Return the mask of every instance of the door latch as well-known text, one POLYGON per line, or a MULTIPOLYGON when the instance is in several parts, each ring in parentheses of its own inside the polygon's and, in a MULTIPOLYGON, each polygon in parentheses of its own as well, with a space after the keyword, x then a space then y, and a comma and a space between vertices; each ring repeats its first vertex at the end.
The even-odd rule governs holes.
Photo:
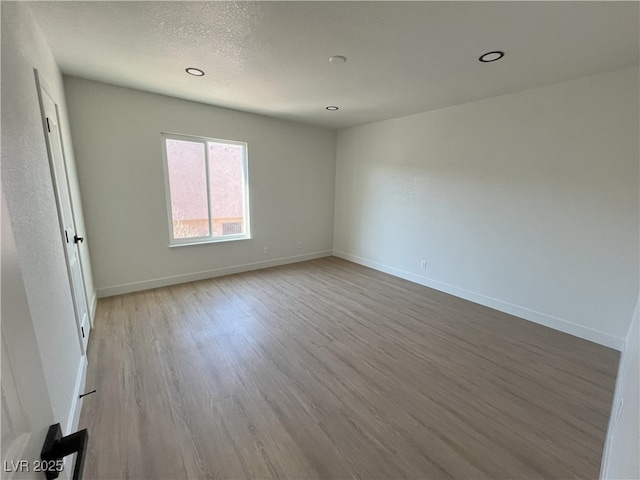
POLYGON ((81 243, 84 241, 84 237, 79 237, 78 235, 74 235, 74 244, 81 243))
POLYGON ((60 471, 55 467, 60 460, 73 453, 77 453, 73 474, 73 480, 81 480, 82 478, 88 440, 88 430, 84 429, 72 434, 63 437, 60 424, 50 425, 41 453, 41 458, 48 466, 45 472, 46 480, 52 480, 58 478, 60 471))

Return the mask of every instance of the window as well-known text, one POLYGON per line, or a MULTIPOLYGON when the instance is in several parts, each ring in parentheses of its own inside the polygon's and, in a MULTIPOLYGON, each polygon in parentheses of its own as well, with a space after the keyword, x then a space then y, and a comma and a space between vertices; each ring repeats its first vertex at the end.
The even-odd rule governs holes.
POLYGON ((241 142, 163 133, 162 138, 168 216, 169 220, 170 246, 234 240, 250 238, 248 190, 247 144, 241 142))

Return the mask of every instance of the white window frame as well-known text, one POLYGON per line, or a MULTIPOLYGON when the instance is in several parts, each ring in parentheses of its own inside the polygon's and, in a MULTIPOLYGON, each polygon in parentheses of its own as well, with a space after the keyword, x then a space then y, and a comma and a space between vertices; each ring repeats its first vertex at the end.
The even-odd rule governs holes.
POLYGON ((162 151, 165 185, 165 191, 169 236, 169 247, 194 245, 251 239, 250 221, 248 165, 248 144, 244 142, 207 137, 161 132, 162 151), (166 140, 184 141, 203 144, 205 153, 205 168, 209 225, 210 232, 208 236, 184 238, 174 238, 173 231, 173 218, 171 200, 171 195, 166 144, 166 140), (243 215, 245 227, 245 234, 239 234, 213 237, 213 221, 211 201, 211 191, 209 171, 209 153, 208 142, 232 145, 238 145, 243 147, 243 188, 244 204, 243 215))

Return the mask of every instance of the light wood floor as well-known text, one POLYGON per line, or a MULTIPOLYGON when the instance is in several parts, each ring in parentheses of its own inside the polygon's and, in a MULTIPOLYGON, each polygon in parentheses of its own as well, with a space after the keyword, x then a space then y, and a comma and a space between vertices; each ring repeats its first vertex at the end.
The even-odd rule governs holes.
POLYGON ((273 478, 292 479, 315 478, 437 479, 598 478, 618 359, 617 352, 334 257, 99 300, 94 332, 90 340, 87 390, 97 387, 98 392, 85 398, 79 427, 89 429, 90 439, 84 478, 114 479, 125 478, 273 478))

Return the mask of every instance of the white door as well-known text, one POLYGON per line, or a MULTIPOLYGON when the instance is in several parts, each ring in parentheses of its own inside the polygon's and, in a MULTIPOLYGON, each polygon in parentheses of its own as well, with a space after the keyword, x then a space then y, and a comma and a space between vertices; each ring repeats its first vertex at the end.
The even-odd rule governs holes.
MULTIPOLYGON (((49 426, 54 423, 54 419, 40 355, 30 314, 19 261, 4 196, 2 193, 1 230, 1 323, 2 344, 1 349, 1 397, 2 403, 1 433, 2 465, 0 471, 0 479, 43 479, 45 475, 41 471, 40 454, 49 426)), ((61 478, 68 478, 68 472, 62 472, 61 478)))
POLYGON ((36 70, 36 80, 38 84, 42 115, 46 130, 47 145, 57 204, 63 242, 65 246, 65 253, 69 277, 72 289, 79 337, 83 353, 85 355, 91 327, 89 319, 87 302, 78 244, 85 239, 76 231, 74 217, 67 177, 67 173, 58 118, 58 107, 39 77, 36 70))

